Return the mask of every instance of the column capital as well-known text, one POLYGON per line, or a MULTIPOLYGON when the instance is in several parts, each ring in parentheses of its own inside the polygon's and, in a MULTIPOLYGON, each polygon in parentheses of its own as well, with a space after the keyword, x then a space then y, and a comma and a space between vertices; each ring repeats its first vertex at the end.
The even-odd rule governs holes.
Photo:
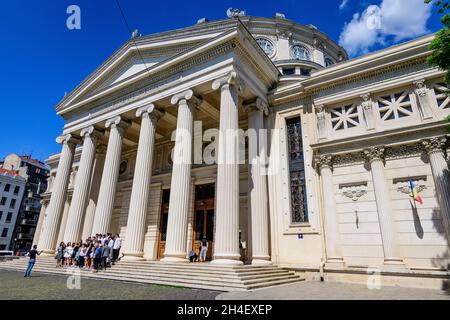
POLYGON ((437 152, 443 152, 447 142, 447 137, 445 136, 441 136, 443 137, 434 137, 429 139, 425 139, 421 140, 421 143, 425 149, 428 155, 429 154, 437 152))
POLYGON ((70 144, 74 145, 81 144, 81 140, 71 134, 65 134, 67 135, 62 135, 56 138, 56 142, 59 144, 70 144))
POLYGON ((190 102, 196 105, 199 105, 201 102, 194 94, 193 90, 190 89, 176 94, 171 98, 171 104, 174 105, 180 104, 183 103, 187 103, 187 101, 192 101, 190 102))
POLYGON ((122 116, 117 116, 113 118, 107 120, 105 125, 107 129, 108 128, 117 128, 121 130, 125 130, 129 128, 131 125, 131 123, 123 118, 122 116))
POLYGON ((323 168, 328 168, 332 169, 333 165, 333 158, 334 158, 332 154, 328 154, 324 155, 318 155, 314 158, 316 165, 319 170, 323 168))
POLYGON ((385 147, 383 146, 375 146, 363 150, 363 153, 367 160, 370 162, 377 160, 381 160, 384 161, 385 155, 385 147))
POLYGON ((87 136, 91 137, 92 138, 97 141, 98 140, 102 138, 104 133, 93 126, 90 126, 81 130, 80 134, 83 139, 87 136))
POLYGON ((41 206, 45 206, 48 205, 49 201, 48 199, 41 199, 40 202, 41 206))
POLYGON ((242 81, 235 71, 232 71, 228 73, 228 74, 213 81, 212 85, 212 89, 215 90, 219 89, 219 88, 223 90, 225 89, 229 89, 229 86, 232 85, 236 86, 239 92, 243 92, 245 87, 244 83, 242 81))
POLYGON ((267 102, 262 99, 263 98, 258 97, 257 98, 248 102, 246 102, 243 104, 243 108, 244 112, 248 112, 249 113, 255 111, 261 111, 266 116, 268 116, 269 112, 269 110, 267 102))
POLYGON ((140 108, 136 110, 136 115, 138 118, 143 117, 149 117, 154 121, 156 122, 163 117, 165 112, 161 110, 156 109, 153 103, 148 105, 140 108))

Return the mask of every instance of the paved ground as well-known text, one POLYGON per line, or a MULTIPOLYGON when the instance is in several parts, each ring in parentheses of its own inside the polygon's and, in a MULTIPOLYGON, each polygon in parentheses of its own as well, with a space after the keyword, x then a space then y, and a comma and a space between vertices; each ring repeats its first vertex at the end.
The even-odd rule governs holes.
POLYGON ((68 277, 64 276, 35 273, 29 278, 24 278, 22 273, 11 271, 0 270, 0 300, 8 300, 12 299, 23 300, 34 300, 38 299, 49 300, 94 299, 99 300, 103 299, 126 300, 213 300, 219 293, 217 292, 153 285, 90 279, 81 279, 81 290, 69 290, 67 287, 67 281, 68 277))
POLYGON ((226 293, 218 295, 216 300, 450 300, 450 295, 442 291, 438 290, 414 289, 410 288, 390 287, 386 286, 378 290, 369 290, 365 285, 310 281, 305 281, 290 285, 258 290, 251 292, 226 293))

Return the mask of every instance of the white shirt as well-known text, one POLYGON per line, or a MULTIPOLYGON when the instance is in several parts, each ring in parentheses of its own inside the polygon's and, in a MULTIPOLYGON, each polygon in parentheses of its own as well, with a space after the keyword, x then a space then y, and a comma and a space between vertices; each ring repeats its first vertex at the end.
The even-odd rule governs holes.
POLYGON ((111 248, 113 248, 114 244, 114 242, 111 238, 108 243, 108 246, 111 248))
POLYGON ((120 238, 116 238, 114 242, 113 249, 117 250, 118 249, 121 247, 121 240, 120 238))

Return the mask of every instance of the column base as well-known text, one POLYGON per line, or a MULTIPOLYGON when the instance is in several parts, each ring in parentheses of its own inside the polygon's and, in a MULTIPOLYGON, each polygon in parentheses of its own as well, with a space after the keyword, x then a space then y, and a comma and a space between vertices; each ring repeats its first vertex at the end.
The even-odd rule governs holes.
POLYGON ((143 256, 143 252, 128 253, 124 252, 123 255, 124 255, 121 259, 121 260, 128 261, 145 261, 144 257, 143 256))
POLYGON ((177 255, 168 255, 170 256, 166 256, 160 260, 161 262, 174 263, 188 263, 189 261, 186 257, 185 255, 181 256, 177 255))
POLYGON ((230 254, 224 253, 226 254, 216 254, 215 253, 214 258, 211 262, 211 264, 220 265, 238 266, 244 264, 242 260, 241 262, 241 258, 240 254, 230 254))
MULTIPOLYGON (((54 257, 56 253, 56 250, 52 250, 44 249, 40 256, 45 257, 54 257)), ((38 250, 39 252, 39 249, 38 250)))
POLYGON ((258 259, 252 259, 252 260, 251 264, 254 265, 271 265, 273 264, 272 261, 268 260, 258 259))
POLYGON ((239 260, 229 259, 219 258, 211 261, 211 264, 216 265, 224 265, 237 266, 245 264, 241 261, 239 260))

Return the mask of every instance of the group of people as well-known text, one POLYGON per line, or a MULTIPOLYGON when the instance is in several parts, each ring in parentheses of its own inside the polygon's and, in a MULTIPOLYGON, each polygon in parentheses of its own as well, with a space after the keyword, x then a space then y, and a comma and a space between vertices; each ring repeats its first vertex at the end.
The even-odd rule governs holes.
POLYGON ((66 243, 62 242, 59 244, 55 258, 57 261, 57 267, 71 266, 75 266, 96 272, 100 269, 105 269, 120 259, 119 257, 122 241, 119 234, 113 235, 109 233, 104 235, 100 234, 90 237, 84 241, 66 243))

